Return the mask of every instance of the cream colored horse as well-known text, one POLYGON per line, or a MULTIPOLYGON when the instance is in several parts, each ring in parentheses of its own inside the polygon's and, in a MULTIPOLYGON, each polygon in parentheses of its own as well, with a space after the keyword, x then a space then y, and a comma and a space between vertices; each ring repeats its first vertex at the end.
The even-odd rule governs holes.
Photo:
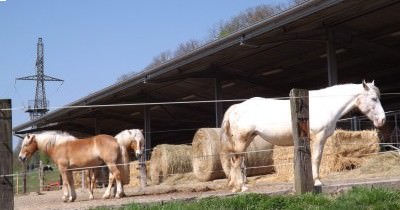
MULTIPOLYGON (((244 191, 248 188, 245 185, 245 175, 243 172, 243 155, 234 153, 244 152, 256 134, 275 145, 284 146, 289 146, 293 145, 290 105, 290 100, 279 100, 260 98, 253 98, 238 104, 231 106, 225 113, 222 124, 221 145, 221 159, 224 171, 228 178, 228 185, 232 187, 232 191, 244 191)), ((319 90, 309 91, 309 109, 310 135, 314 137, 312 144, 313 149, 312 156, 312 172, 315 185, 321 185, 319 174, 319 168, 324 145, 327 138, 333 134, 338 120, 352 109, 357 108, 372 121, 376 127, 382 126, 385 122, 385 114, 380 102, 380 93, 378 88, 373 83, 366 83, 363 80, 362 84, 350 84, 338 85, 319 90)))
MULTIPOLYGON (((130 180, 129 154, 127 153, 130 151, 135 151, 135 153, 138 158, 143 154, 144 146, 144 137, 140 129, 131 129, 127 130, 124 130, 117 134, 115 137, 119 145, 122 158, 122 165, 118 166, 121 172, 122 184, 129 184, 130 180)), ((99 174, 99 170, 89 170, 89 179, 90 177, 89 186, 89 190, 90 198, 93 199, 93 191, 95 187, 95 184, 99 174)))
POLYGON ((121 157, 119 145, 114 137, 107 135, 99 135, 82 139, 78 139, 66 133, 54 132, 45 132, 37 134, 27 134, 23 140, 19 155, 19 159, 23 162, 30 158, 38 149, 49 156, 58 167, 63 180, 63 188, 64 194, 62 199, 65 203, 68 200, 72 202, 76 199, 76 194, 74 186, 73 178, 71 169, 77 168, 99 166, 105 163, 110 171, 109 185, 103 197, 109 199, 113 180, 115 179, 117 184, 117 190, 116 197, 119 198, 124 196, 124 194, 121 182, 121 175, 117 166, 120 162, 121 157))

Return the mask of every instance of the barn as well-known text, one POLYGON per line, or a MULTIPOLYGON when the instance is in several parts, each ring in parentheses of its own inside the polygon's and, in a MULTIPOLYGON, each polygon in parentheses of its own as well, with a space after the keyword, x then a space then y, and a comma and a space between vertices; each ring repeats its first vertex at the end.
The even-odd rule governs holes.
MULTIPOLYGON (((316 89, 343 83, 360 83, 364 79, 375 82, 382 92, 381 102, 388 113, 388 124, 383 130, 386 138, 390 139, 397 130, 396 114, 400 108, 399 96, 392 93, 400 93, 400 19, 400 0, 311 0, 294 7, 221 39, 216 40, 182 56, 173 59, 159 66, 141 72, 123 81, 100 90, 67 105, 68 109, 61 108, 50 112, 38 119, 15 126, 12 131, 17 135, 40 130, 64 130, 78 136, 84 136, 102 133, 113 135, 126 128, 143 128, 146 138, 146 148, 151 148, 158 144, 165 143, 175 144, 191 142, 197 129, 204 127, 219 127, 224 111, 231 105, 254 96, 269 97, 287 97, 291 88, 316 89)), ((353 129, 367 128, 372 125, 356 111, 348 115, 350 120, 342 122, 340 126, 353 129)))

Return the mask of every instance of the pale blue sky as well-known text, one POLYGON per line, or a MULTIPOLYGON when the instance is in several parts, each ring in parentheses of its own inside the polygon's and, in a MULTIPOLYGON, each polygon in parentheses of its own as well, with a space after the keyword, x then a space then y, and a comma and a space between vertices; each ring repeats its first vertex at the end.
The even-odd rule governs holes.
MULTIPOLYGON (((36 46, 38 37, 43 37, 44 51, 45 74, 65 80, 64 84, 52 82, 46 82, 46 92, 51 107, 63 106, 110 85, 116 82, 119 76, 134 71, 140 71, 150 63, 155 56, 166 50, 175 50, 179 44, 193 39, 201 41, 209 39, 211 29, 223 21, 227 21, 232 17, 249 8, 262 4, 285 4, 288 0, 218 0, 184 1, 175 0, 163 1, 148 0, 144 1, 122 0, 115 1, 93 0, 71 0, 67 1, 43 0, 8 0, 0 3, 0 98, 11 98, 14 108, 27 106, 28 100, 34 99, 36 82, 32 81, 19 81, 15 82, 15 78, 35 74, 36 46)), ((26 122, 30 117, 22 109, 13 111, 13 126, 26 122)))

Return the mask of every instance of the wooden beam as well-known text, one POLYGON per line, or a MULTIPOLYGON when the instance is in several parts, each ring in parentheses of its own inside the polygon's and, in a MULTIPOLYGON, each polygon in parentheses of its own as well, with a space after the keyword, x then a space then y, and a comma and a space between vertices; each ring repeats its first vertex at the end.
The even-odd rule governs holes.
POLYGON ((222 91, 220 79, 217 76, 214 80, 214 96, 216 101, 215 104, 215 125, 217 128, 221 126, 223 115, 223 110, 222 103, 217 101, 222 99, 222 91))
POLYGON ((329 86, 332 86, 337 84, 338 83, 337 70, 336 49, 335 44, 334 32, 333 29, 329 28, 327 30, 327 58, 328 80, 329 86))

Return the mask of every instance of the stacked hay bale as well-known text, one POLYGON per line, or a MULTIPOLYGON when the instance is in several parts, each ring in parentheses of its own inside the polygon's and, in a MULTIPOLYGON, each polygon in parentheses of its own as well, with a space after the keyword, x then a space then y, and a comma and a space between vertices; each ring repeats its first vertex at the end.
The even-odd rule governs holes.
MULTIPOLYGON (((220 154, 220 128, 200 128, 195 134, 192 144, 192 152, 193 156, 192 160, 193 166, 193 171, 198 180, 203 181, 209 181, 220 178, 225 178, 225 175, 223 171, 219 154, 220 154)), ((247 176, 251 176, 272 173, 274 170, 273 166, 272 153, 273 145, 272 145, 257 135, 249 146, 245 155, 245 161, 247 176), (259 151, 261 152, 254 152, 259 151)))
POLYGON ((176 145, 162 144, 156 146, 153 150, 151 155, 150 164, 149 169, 150 167, 150 174, 151 180, 153 184, 159 184, 167 176, 171 174, 183 173, 192 172, 192 165, 191 156, 192 158, 191 149, 191 145, 176 145))
MULTIPOLYGON (((137 161, 130 162, 129 166, 130 170, 130 179, 129 186, 136 187, 140 186, 140 174, 139 170, 140 166, 139 165, 139 161, 135 160, 137 161)), ((146 170, 147 180, 150 176, 149 177, 150 169, 150 161, 146 161, 146 170)))
MULTIPOLYGON (((336 130, 332 136, 327 139, 324 149, 320 166, 320 176, 325 176, 332 172, 336 172, 359 167, 368 158, 368 154, 376 153, 379 152, 379 138, 376 130, 352 131, 336 130)), ((275 150, 273 156, 277 176, 282 181, 293 180, 293 146, 285 147, 275 146, 275 150)), ((311 150, 313 150, 311 141, 311 150)))

